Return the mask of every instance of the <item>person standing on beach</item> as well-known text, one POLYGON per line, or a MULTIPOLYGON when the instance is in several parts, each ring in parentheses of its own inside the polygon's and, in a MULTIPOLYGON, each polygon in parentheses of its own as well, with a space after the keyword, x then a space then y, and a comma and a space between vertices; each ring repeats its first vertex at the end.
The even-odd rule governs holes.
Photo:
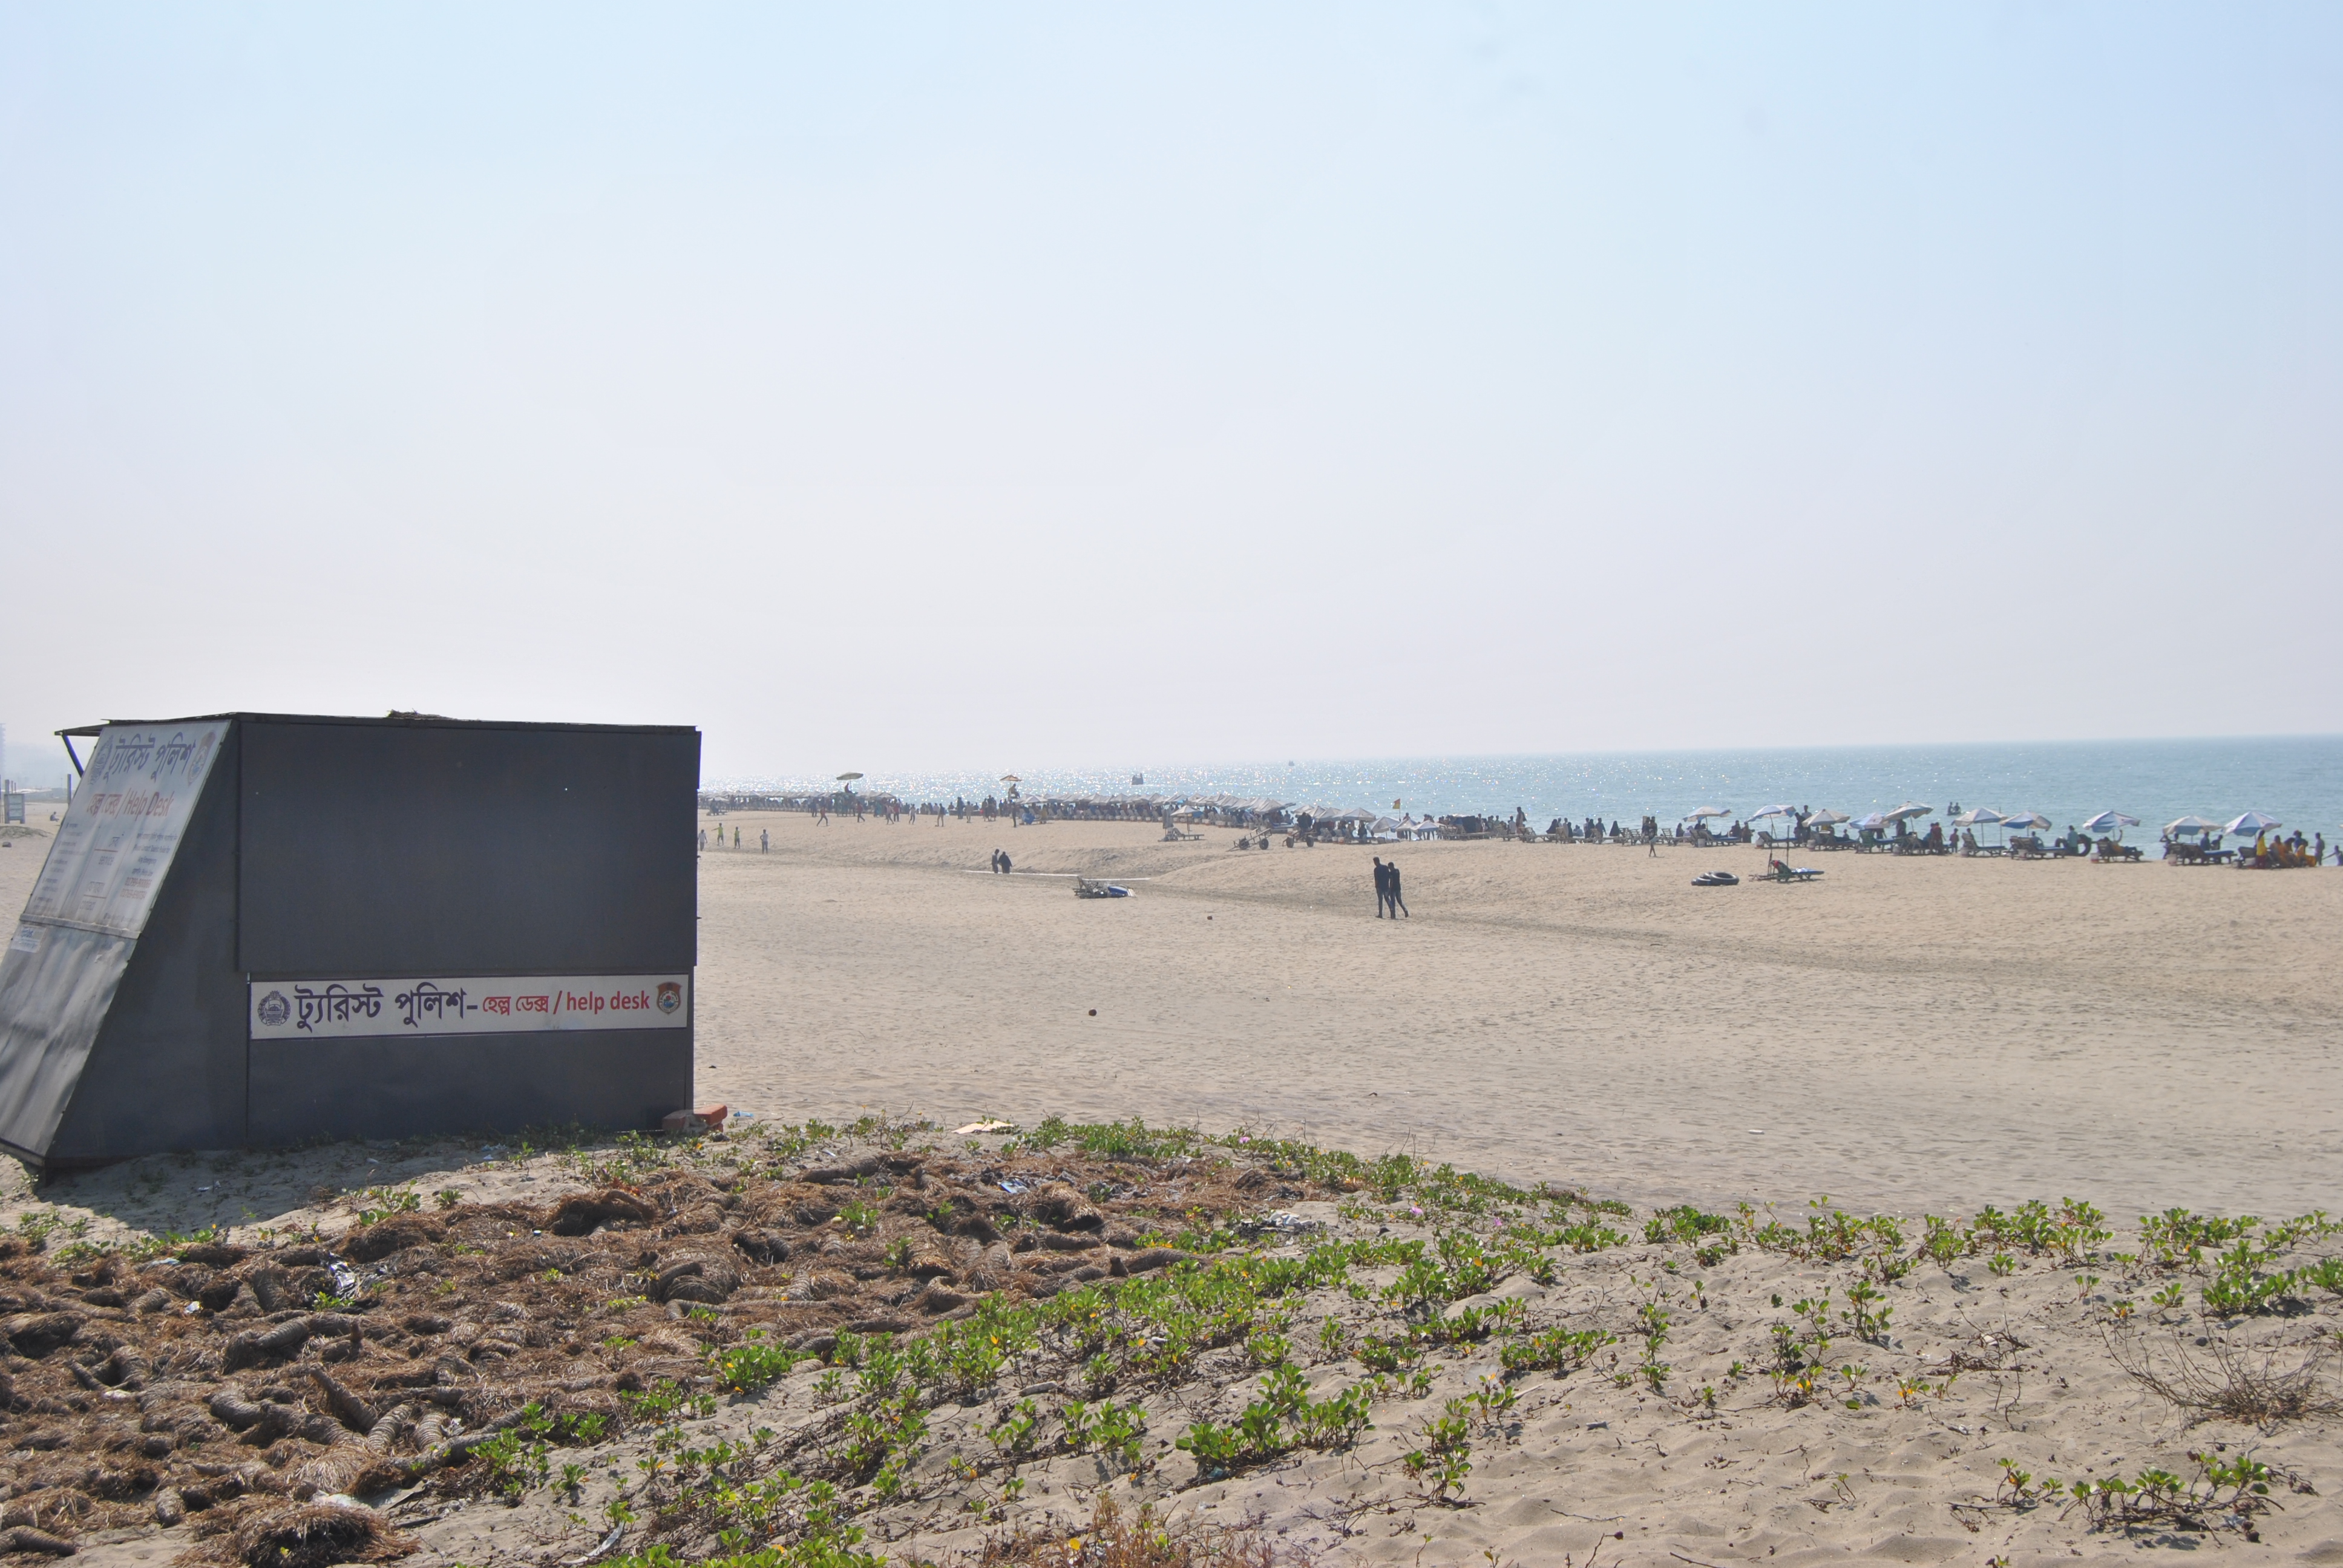
POLYGON ((1402 897, 1402 888, 1400 869, 1395 861, 1387 864, 1383 868, 1387 896, 1395 919, 1409 915, 1402 897))
POLYGON ((1379 856, 1373 859, 1373 872, 1376 906, 1376 918, 1384 919, 1390 898, 1390 888, 1388 869, 1379 856))
POLYGON ((769 829, 760 829, 760 852, 769 852, 769 829))

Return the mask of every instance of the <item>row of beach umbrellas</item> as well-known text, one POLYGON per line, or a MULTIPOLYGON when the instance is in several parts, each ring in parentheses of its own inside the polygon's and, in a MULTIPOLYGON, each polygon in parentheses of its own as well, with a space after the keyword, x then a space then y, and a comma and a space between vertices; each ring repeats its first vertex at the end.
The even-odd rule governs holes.
MULTIPOLYGON (((2165 834, 2209 833, 2245 838, 2255 837, 2282 826, 2278 820, 2260 812, 2248 810, 2226 824, 2187 815, 2165 826, 2165 834)), ((1807 826, 1830 827, 1850 822, 1859 830, 1882 830, 1896 823, 1932 814, 1933 807, 1908 801, 1890 811, 1875 812, 1857 819, 1825 808, 1805 816, 1807 826)), ((1973 828, 1993 826, 2029 830, 2046 829, 2053 825, 2049 819, 2033 810, 2004 813, 1986 808, 1976 808, 1950 819, 1955 827, 1973 828)), ((2140 819, 2109 809, 2082 823, 2081 831, 2095 836, 2120 833, 2123 828, 2139 826, 2140 819)), ((1750 813, 1750 821, 1776 818, 1794 819, 1799 814, 1792 805, 1776 803, 1750 813)), ((1687 814, 1685 820, 1695 821, 1732 816, 1726 809, 1705 805, 1687 814)))

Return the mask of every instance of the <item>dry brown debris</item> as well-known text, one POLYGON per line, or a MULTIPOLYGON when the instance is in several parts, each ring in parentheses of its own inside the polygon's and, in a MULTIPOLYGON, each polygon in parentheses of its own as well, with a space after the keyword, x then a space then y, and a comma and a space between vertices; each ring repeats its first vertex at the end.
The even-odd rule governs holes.
MULTIPOLYGON (((1213 1161, 964 1157, 890 1150, 796 1173, 746 1163, 704 1174, 675 1168, 539 1207, 503 1204, 394 1214, 363 1229, 261 1248, 205 1243, 140 1263, 116 1253, 65 1263, 0 1238, 0 1524, 19 1552, 58 1552, 92 1530, 234 1520, 237 1557, 256 1568, 306 1568, 346 1549, 349 1509, 297 1507, 315 1497, 370 1493, 417 1480, 457 1492, 478 1485, 468 1452, 534 1404, 554 1417, 599 1416, 613 1437, 626 1417, 619 1395, 665 1380, 705 1385, 709 1352, 740 1342, 752 1330, 801 1350, 824 1351, 839 1332, 907 1332, 965 1312, 986 1291, 1040 1298, 1081 1282, 1160 1268, 1182 1255, 1141 1239, 1304 1189, 1238 1189, 1239 1171, 1213 1161), (854 1202, 861 1233, 839 1220, 854 1202)), ((387 1537, 363 1549, 396 1555, 387 1537)))

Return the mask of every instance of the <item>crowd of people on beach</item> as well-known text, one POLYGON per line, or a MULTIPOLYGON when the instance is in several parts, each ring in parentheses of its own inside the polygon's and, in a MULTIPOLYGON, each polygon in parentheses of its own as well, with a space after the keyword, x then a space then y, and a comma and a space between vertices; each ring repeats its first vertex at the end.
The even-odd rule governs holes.
MULTIPOLYGON (((827 827, 833 816, 896 826, 921 819, 1039 827, 1053 820, 1162 821, 1168 839, 1189 837, 1180 824, 1234 827, 1248 831, 1239 847, 1268 849, 1275 833, 1290 847, 1333 843, 1373 844, 1408 840, 1493 839, 1523 842, 1631 845, 1702 848, 1736 845, 1961 858, 2142 859, 2143 849, 2123 842, 2121 828, 2091 832, 2105 822, 2137 823, 2113 811, 2046 839, 2049 820, 2031 812, 2009 816, 1948 806, 1943 821, 1916 825, 1935 809, 1911 803, 1858 819, 1803 805, 1766 807, 1755 819, 1776 819, 1779 830, 1706 807, 1669 827, 1649 813, 1634 824, 1591 816, 1574 821, 1554 817, 1541 833, 1518 805, 1513 812, 1392 818, 1363 810, 1302 809, 1275 800, 1212 797, 1194 800, 1163 796, 1021 798, 1014 784, 1001 795, 913 803, 886 794, 866 795, 849 788, 796 795, 713 794, 702 799, 709 811, 799 810, 827 827), (1980 825, 2002 829, 1997 843, 1979 839, 1980 825)), ((2162 859, 2182 865, 2233 864, 2255 869, 2343 865, 2343 842, 2329 850, 2322 833, 2279 835, 2277 822, 2250 812, 2227 826, 2184 817, 2160 833, 2162 859), (2223 835, 2254 835, 2251 849, 2217 847, 2223 835)), ((715 830, 715 848, 741 849, 740 829, 735 826, 728 847, 721 826, 715 830)), ((759 849, 769 849, 769 832, 759 831, 759 849)))

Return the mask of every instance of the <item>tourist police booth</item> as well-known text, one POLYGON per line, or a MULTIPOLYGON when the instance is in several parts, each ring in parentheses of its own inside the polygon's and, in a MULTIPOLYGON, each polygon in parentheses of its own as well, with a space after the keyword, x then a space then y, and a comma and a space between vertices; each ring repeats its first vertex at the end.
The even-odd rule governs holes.
POLYGON ((696 924, 695 806, 700 738, 694 728, 463 722, 422 714, 359 719, 238 713, 64 731, 81 778, 24 913, 0 958, 0 1147, 42 1169, 85 1166, 163 1151, 285 1145, 307 1140, 501 1131, 562 1123, 646 1128, 691 1101, 696 924), (72 743, 95 740, 85 764, 72 743))

